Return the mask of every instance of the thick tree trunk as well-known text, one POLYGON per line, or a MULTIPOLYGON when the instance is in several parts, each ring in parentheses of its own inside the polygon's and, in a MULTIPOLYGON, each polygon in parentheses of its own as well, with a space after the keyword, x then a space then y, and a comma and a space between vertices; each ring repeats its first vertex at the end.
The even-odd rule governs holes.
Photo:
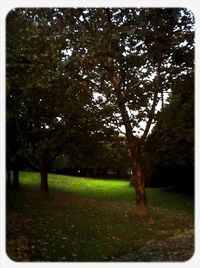
POLYGON ((41 179, 40 188, 41 192, 42 192, 48 195, 48 182, 47 167, 47 159, 46 152, 43 152, 41 157, 40 166, 40 175, 41 179))
POLYGON ((146 194, 145 185, 145 181, 143 173, 139 162, 136 157, 135 158, 132 154, 131 159, 131 161, 132 169, 134 177, 134 183, 136 199, 135 200, 135 211, 139 216, 144 217, 148 215, 148 210, 146 194))

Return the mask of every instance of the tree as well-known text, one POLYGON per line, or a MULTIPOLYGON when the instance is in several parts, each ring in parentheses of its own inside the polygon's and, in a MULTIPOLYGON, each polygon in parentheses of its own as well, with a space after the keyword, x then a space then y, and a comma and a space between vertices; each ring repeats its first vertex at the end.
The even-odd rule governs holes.
MULTIPOLYGON (((21 91, 20 92, 19 82, 23 82, 17 79, 15 70, 10 65, 13 59, 14 53, 15 45, 18 46, 17 37, 19 37, 20 32, 11 31, 14 29, 13 25, 20 28, 23 23, 23 20, 17 20, 11 15, 13 24, 11 25, 10 21, 8 21, 7 28, 7 80, 6 103, 6 134, 7 144, 6 142, 7 148, 6 163, 7 171, 8 185, 11 185, 11 176, 10 171, 13 170, 13 182, 14 188, 18 188, 19 184, 19 179, 18 170, 20 154, 21 153, 20 148, 20 144, 17 132, 16 116, 18 116, 19 103, 15 100, 19 100, 21 91), (19 87, 17 92, 12 86, 12 83, 10 78, 11 76, 14 82, 15 79, 15 87, 19 87), (12 51, 12 53, 8 52, 12 51)), ((17 63, 19 59, 17 53, 15 61, 17 63)), ((20 77, 23 79, 25 77, 20 77)))
POLYGON ((148 172, 148 176, 152 185, 168 185, 175 186, 177 190, 186 191, 192 193, 194 185, 194 75, 192 72, 191 74, 183 75, 174 82, 174 86, 173 93, 169 96, 170 100, 168 105, 166 105, 158 120, 157 125, 149 136, 145 147, 147 155, 144 157, 150 159, 148 172), (159 142, 159 146, 155 146, 155 141, 159 142))
POLYGON ((192 23, 193 25, 192 16, 187 10, 175 9, 72 9, 68 10, 61 10, 62 16, 61 20, 66 34, 66 43, 63 44, 63 50, 71 51, 66 56, 66 60, 68 64, 75 65, 76 78, 88 84, 95 94, 99 94, 100 104, 102 111, 107 110, 112 111, 112 115, 108 124, 113 125, 117 128, 125 127, 127 144, 129 149, 133 174, 135 179, 136 203, 136 210, 139 215, 147 215, 147 205, 144 176, 141 166, 141 151, 146 139, 152 124, 156 122, 157 110, 158 105, 164 98, 164 91, 168 91, 171 87, 173 80, 180 76, 183 70, 187 72, 188 67, 185 63, 185 60, 191 52, 185 51, 185 42, 192 47, 193 40, 192 23))
MULTIPOLYGON (((36 12, 19 9, 11 12, 7 18, 7 109, 9 116, 7 123, 8 132, 10 127, 9 121, 12 120, 15 126, 16 131, 15 136, 20 143, 21 150, 25 158, 35 168, 39 168, 41 176, 41 191, 48 192, 47 172, 48 164, 62 146, 63 142, 57 137, 63 137, 63 133, 67 127, 59 122, 61 112, 57 109, 64 106, 64 102, 69 101, 70 97, 73 93, 70 89, 71 83, 63 77, 58 68, 60 62, 59 51, 56 45, 56 37, 50 28, 46 28, 48 22, 47 18, 50 12, 42 12, 43 16, 37 16, 36 12), (62 87, 67 91, 60 97, 62 87)), ((9 139, 8 147, 13 147, 9 139)))

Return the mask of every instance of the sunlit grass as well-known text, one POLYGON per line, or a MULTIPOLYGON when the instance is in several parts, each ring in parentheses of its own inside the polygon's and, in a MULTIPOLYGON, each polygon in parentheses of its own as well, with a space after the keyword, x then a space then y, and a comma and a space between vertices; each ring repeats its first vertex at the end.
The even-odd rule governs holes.
MULTIPOLYGON (((125 202, 134 202, 135 198, 135 193, 134 188, 129 186, 129 180, 118 180, 84 178, 54 174, 49 174, 48 177, 50 192, 55 189, 61 191, 75 194, 79 196, 83 196, 88 197, 99 199, 116 201, 125 202)), ((165 188, 147 188, 147 195, 149 203, 149 206, 157 206, 161 208, 168 208, 172 210, 179 211, 180 209, 187 210, 193 210, 193 201, 190 196, 181 194, 181 195, 169 191, 165 188)), ((39 188, 40 181, 40 177, 39 173, 35 172, 21 172, 20 176, 20 180, 21 186, 34 186, 39 188)))

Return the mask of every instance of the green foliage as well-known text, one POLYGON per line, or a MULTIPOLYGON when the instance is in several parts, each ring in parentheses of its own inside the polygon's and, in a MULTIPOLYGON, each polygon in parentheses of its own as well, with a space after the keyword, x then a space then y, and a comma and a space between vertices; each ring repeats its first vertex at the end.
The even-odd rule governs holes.
MULTIPOLYGON (((79 81, 77 82, 69 76, 73 76, 73 72, 65 70, 63 74, 62 63, 60 57, 60 43, 64 36, 59 36, 55 28, 52 28, 47 18, 53 15, 54 10, 43 10, 38 17, 36 10, 15 10, 10 13, 7 18, 7 75, 9 83, 7 89, 7 107, 8 115, 7 119, 13 121, 16 128, 16 136, 23 150, 24 155, 34 166, 38 166, 42 152, 45 151, 48 156, 49 164, 59 154, 65 153, 67 149, 63 147, 64 143, 66 147, 70 142, 70 149, 74 151, 78 140, 82 140, 85 147, 92 138, 94 147, 94 138, 91 132, 97 131, 95 122, 99 119, 92 106, 91 101, 92 97, 90 91, 86 86, 79 81), (10 25, 16 20, 16 24, 10 25), (86 110, 86 106, 91 108, 86 110)), ((12 147, 10 138, 7 143, 8 147, 12 147)), ((8 132, 11 124, 7 121, 8 132)), ((84 148, 86 152, 88 148, 84 148)))
POLYGON ((178 80, 174 86, 175 88, 173 93, 171 96, 171 100, 169 105, 165 109, 161 115, 159 122, 152 136, 156 135, 156 132, 161 133, 165 132, 165 136, 161 144, 157 150, 157 152, 161 152, 156 156, 162 160, 163 165, 169 165, 176 164, 184 166, 193 164, 194 160, 194 76, 187 76, 180 81, 178 80))
MULTIPOLYGON (((151 159, 148 162, 149 166, 147 169, 149 173, 148 176, 152 171, 152 180, 158 171, 160 175, 168 170, 170 178, 169 183, 179 188, 183 187, 187 189, 193 188, 194 184, 194 175, 192 171, 194 168, 194 77, 192 73, 191 75, 184 75, 175 81, 173 91, 170 97, 170 101, 168 105, 166 105, 163 111, 158 118, 158 122, 148 139, 145 150, 147 154, 146 153, 145 159, 151 159), (183 174, 185 169, 186 176, 181 178, 180 175, 181 169, 183 174), (159 146, 155 147, 155 140, 159 146), (190 172, 190 178, 188 178, 188 172, 190 172)), ((162 181, 160 178, 160 182, 162 185, 162 181)))
MULTIPOLYGON (((113 109, 109 111, 105 109, 101 114, 94 101, 92 92, 87 82, 76 78, 75 77, 79 67, 74 63, 78 63, 77 57, 63 61, 64 53, 62 45, 64 38, 61 25, 52 25, 52 16, 59 16, 55 10, 29 10, 17 9, 8 14, 7 21, 7 76, 8 80, 7 95, 7 126, 8 132, 12 132, 11 126, 14 123, 19 150, 22 148, 21 152, 34 168, 39 166, 40 157, 43 151, 48 155, 49 165, 55 168, 61 168, 68 163, 67 167, 71 166, 75 167, 84 168, 100 167, 107 158, 107 166, 112 169, 114 164, 119 170, 122 165, 117 158, 122 159, 127 159, 124 155, 123 148, 120 148, 118 140, 115 136, 119 134, 113 131, 113 127, 105 125, 102 116, 112 115, 113 109), (62 159, 62 163, 58 165, 58 160, 62 159), (115 159, 111 159, 111 151, 115 159), (112 136, 115 141, 110 141, 112 136), (16 22, 13 27, 13 22, 16 22)), ((7 146, 9 150, 14 150, 10 136, 8 136, 7 146)))

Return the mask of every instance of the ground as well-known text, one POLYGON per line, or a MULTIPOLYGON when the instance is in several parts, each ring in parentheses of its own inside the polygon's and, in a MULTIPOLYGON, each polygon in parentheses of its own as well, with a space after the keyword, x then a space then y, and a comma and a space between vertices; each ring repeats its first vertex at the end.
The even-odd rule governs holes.
POLYGON ((187 230, 181 234, 173 237, 167 238, 167 239, 152 243, 143 247, 136 251, 132 253, 129 253, 117 259, 117 261, 122 262, 182 262, 187 261, 193 256, 194 252, 194 231, 192 230, 187 230))
POLYGON ((134 191, 129 185, 128 181, 118 180, 102 180, 64 176, 53 174, 49 174, 49 186, 50 192, 49 197, 40 195, 39 186, 39 173, 23 172, 20 175, 20 187, 18 191, 8 190, 7 195, 7 253, 10 258, 16 261, 53 261, 57 262, 64 261, 115 261, 129 253, 134 254, 135 261, 141 261, 142 257, 151 262, 152 258, 151 252, 158 253, 158 247, 160 250, 159 256, 155 255, 155 258, 161 258, 165 241, 171 241, 171 237, 177 238, 181 242, 177 244, 177 253, 178 251, 178 245, 182 245, 181 251, 185 250, 190 258, 192 252, 191 243, 182 243, 186 237, 179 238, 180 235, 186 234, 193 230, 194 216, 193 197, 171 192, 166 189, 147 189, 147 193, 150 215, 147 219, 142 219, 136 216, 133 211, 134 191), (145 256, 141 256, 141 250, 145 252, 145 256), (147 245, 148 249, 144 249, 147 245))

